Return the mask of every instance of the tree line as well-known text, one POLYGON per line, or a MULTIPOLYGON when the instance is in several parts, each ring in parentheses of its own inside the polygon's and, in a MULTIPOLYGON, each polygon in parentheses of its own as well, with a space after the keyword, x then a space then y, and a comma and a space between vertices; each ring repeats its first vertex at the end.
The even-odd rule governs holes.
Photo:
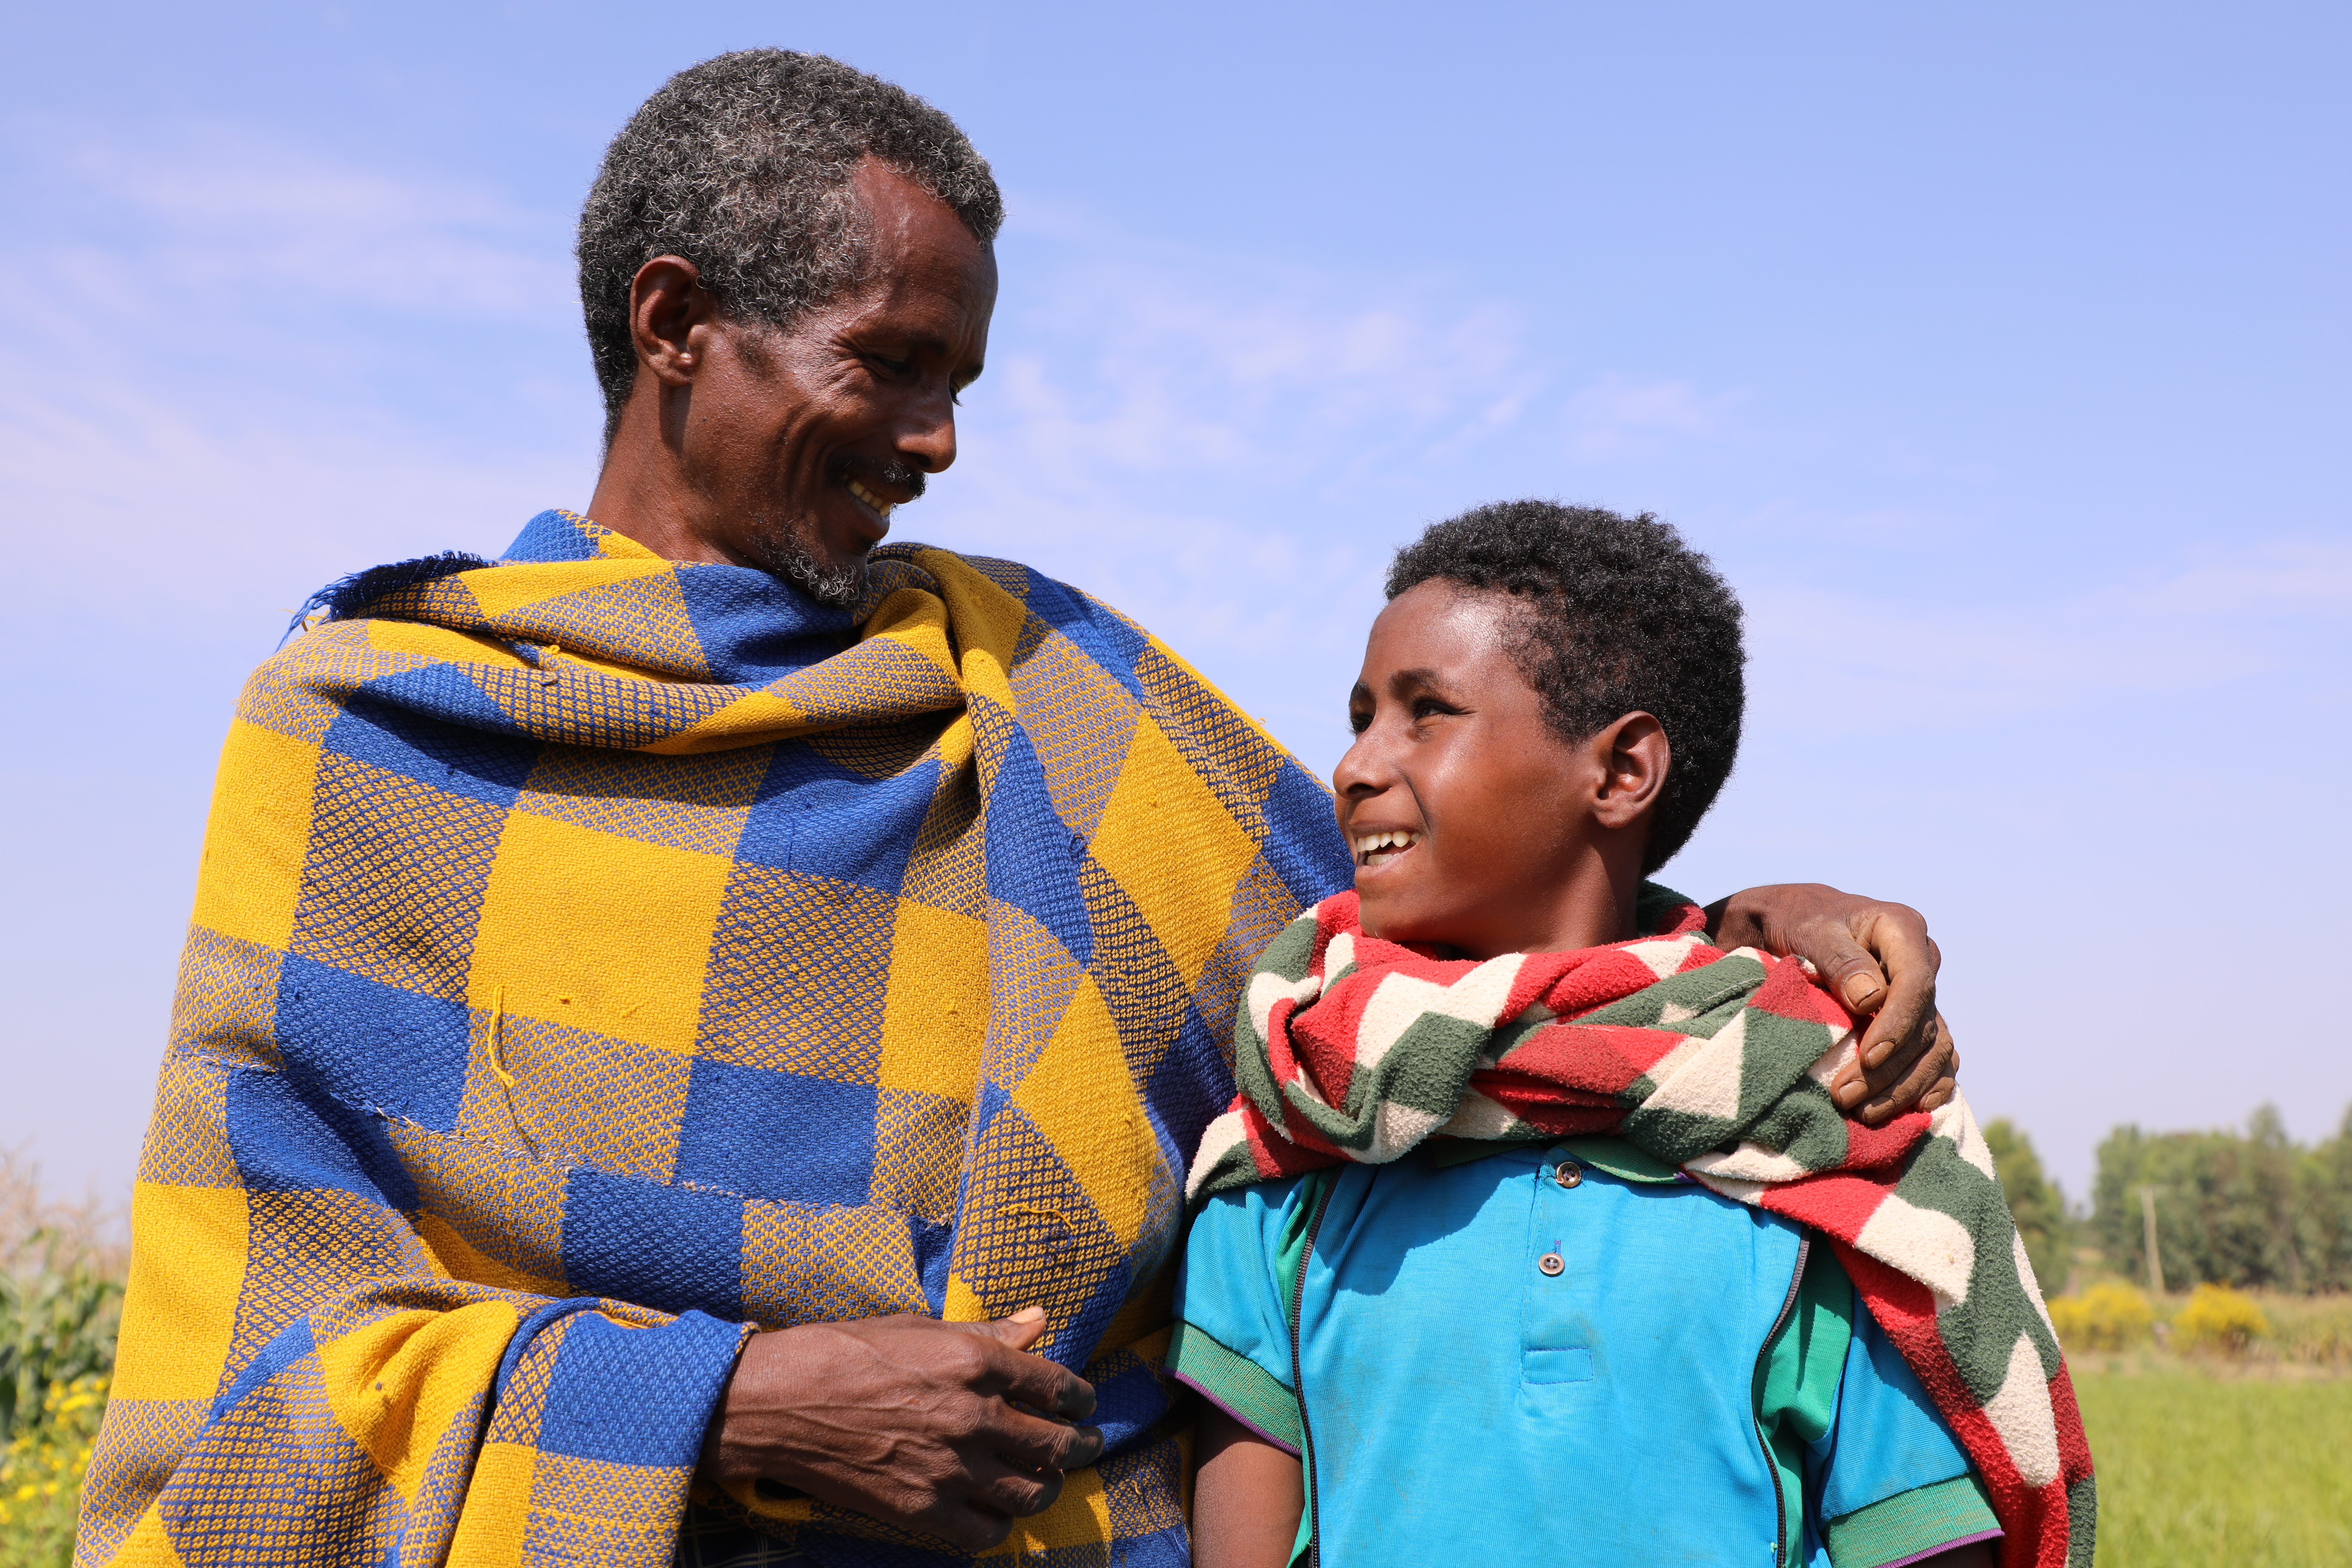
POLYGON ((2306 1147, 2291 1140, 2274 1107, 2256 1110, 2244 1130, 2150 1133, 2135 1125, 2119 1126, 2100 1144, 2089 1210, 2071 1209, 2042 1171, 2029 1140, 2004 1120, 1985 1128, 1995 1163, 2044 1291, 2063 1290, 2077 1247, 2095 1247, 2106 1268, 2139 1281, 2147 1279, 2147 1220, 2152 1196, 2158 1256, 2166 1289, 2179 1291, 2204 1282, 2294 1292, 2352 1290, 2352 1109, 2334 1136, 2306 1147))

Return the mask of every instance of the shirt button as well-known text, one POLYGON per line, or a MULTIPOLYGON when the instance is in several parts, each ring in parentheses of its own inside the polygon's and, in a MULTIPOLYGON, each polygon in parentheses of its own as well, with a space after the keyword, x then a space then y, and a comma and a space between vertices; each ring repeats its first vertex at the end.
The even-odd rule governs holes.
POLYGON ((1538 1266, 1540 1272, 1548 1277, 1557 1277, 1564 1271, 1566 1262, 1559 1253, 1548 1252, 1538 1259, 1538 1266))
POLYGON ((1554 1168, 1552 1173, 1559 1185, 1564 1188, 1573 1188, 1579 1185, 1582 1179, 1582 1169, 1574 1160, 1563 1159, 1554 1168))

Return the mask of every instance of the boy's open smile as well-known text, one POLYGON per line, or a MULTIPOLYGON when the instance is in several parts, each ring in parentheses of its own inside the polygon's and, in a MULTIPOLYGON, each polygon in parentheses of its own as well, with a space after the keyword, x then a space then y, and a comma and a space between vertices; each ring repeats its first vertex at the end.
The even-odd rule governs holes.
POLYGON ((1423 836, 1421 831, 1406 828, 1382 829, 1366 829, 1360 823, 1351 840, 1356 863, 1360 869, 1385 866, 1399 858, 1420 842, 1423 836))

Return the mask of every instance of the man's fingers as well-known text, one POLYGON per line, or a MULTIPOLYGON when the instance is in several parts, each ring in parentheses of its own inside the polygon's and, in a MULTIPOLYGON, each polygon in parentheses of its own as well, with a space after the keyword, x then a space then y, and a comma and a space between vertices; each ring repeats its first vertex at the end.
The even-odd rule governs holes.
POLYGON ((1014 1518, 1027 1517, 1045 1510, 1060 1495, 1066 1478, 1060 1470, 1030 1471, 992 1460, 979 1460, 970 1466, 969 1472, 975 1483, 971 1495, 972 1502, 983 1510, 995 1510, 1014 1518))
POLYGON ((1812 921, 1791 941, 1792 951, 1812 963, 1825 987, 1841 999, 1851 1011, 1864 1015, 1876 1010, 1887 988, 1885 976, 1874 956, 1842 925, 1812 921))
POLYGON ((1099 1458, 1103 1447, 1103 1436, 1097 1427, 1066 1425, 1009 1409, 1004 1419, 995 1424, 987 1437, 999 1457, 1016 1468, 1068 1470, 1091 1465, 1099 1458))
POLYGON ((1022 1309, 1006 1319, 981 1321, 950 1323, 946 1326, 996 1341, 1016 1351, 1024 1350, 1044 1335, 1047 1326, 1047 1315, 1042 1308, 1033 1306, 1022 1309))
POLYGON ((1860 1071, 1842 1090, 1843 1108, 1871 1122, 1883 1119, 1895 1095, 1911 1081, 1931 1052, 1928 1041, 1916 1039, 1883 1058, 1876 1068, 1860 1071))
POLYGON ((1044 1310, 1030 1306, 1003 1320, 948 1325, 994 1342, 1013 1354, 989 1353, 987 1369, 972 1384, 978 1392, 997 1394, 1051 1415, 1078 1420, 1091 1415, 1096 1403, 1092 1386, 1068 1370, 1041 1357, 1021 1352, 1045 1334, 1048 1321, 1044 1310))
POLYGON ((1956 1089, 1958 1057, 1948 1025, 1938 1014, 1930 1018, 1917 1037, 1888 1052, 1875 1068, 1864 1068, 1858 1058, 1849 1059, 1829 1084, 1832 1099, 1842 1110, 1874 1125, 1904 1110, 1935 1110, 1950 1100, 1956 1089))
POLYGON ((1096 1403, 1092 1386, 1068 1370, 1041 1357, 1022 1352, 1045 1334, 1048 1321, 1044 1310, 1030 1306, 1003 1320, 950 1325, 996 1342, 1014 1354, 990 1354, 988 1368, 972 1384, 978 1392, 1000 1394, 1008 1399, 1050 1415, 1078 1421, 1092 1414, 1096 1403))
POLYGON ((1904 905, 1875 905, 1856 935, 1876 958, 1873 968, 1885 976, 1885 991, 1873 1005, 1874 1016, 1860 1046, 1864 1066, 1877 1067, 1898 1048, 1911 1047, 1932 1019, 1939 955, 1928 937, 1924 918, 1904 905))
POLYGON ((1931 1111, 1948 1100, 1953 1089, 1957 1055, 1939 1019, 1931 1024, 1932 1041, 1912 1059, 1907 1058, 1898 1078, 1883 1089, 1877 1088, 1858 1114, 1866 1124, 1876 1124, 1908 1108, 1931 1111))
POLYGON ((1839 1109, 1851 1114, 1867 1103, 1874 1102, 1915 1068, 1929 1048, 1929 1040, 1916 1038, 1882 1056, 1876 1068, 1866 1068, 1859 1054, 1846 1062, 1831 1081, 1831 1093, 1839 1109))
POLYGON ((940 1536, 976 1555, 1002 1542, 1012 1531, 1011 1514, 959 1500, 946 1502, 912 1521, 917 1527, 940 1536))
POLYGON ((1032 1355, 1016 1353, 993 1357, 989 1373, 974 1385, 982 1392, 997 1394, 1045 1414, 1076 1421, 1092 1415, 1097 1401, 1091 1384, 1055 1363, 1032 1355))

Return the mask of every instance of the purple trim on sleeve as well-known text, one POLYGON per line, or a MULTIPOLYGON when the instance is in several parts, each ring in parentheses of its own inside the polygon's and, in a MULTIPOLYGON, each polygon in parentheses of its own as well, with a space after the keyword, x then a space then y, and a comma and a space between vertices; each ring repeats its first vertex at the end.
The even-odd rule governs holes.
POLYGON ((1295 1458, 1302 1458, 1298 1448, 1273 1436, 1218 1397, 1213 1391, 1181 1372, 1174 1372, 1170 1374, 1178 1382, 1191 1388, 1262 1440, 1295 1458))
POLYGON ((2002 1539, 2005 1532, 2000 1529, 1996 1528, 1962 1536, 1920 1551, 1882 1565, 1881 1568, 1903 1568, 1937 1554, 1969 1544, 2002 1539))

